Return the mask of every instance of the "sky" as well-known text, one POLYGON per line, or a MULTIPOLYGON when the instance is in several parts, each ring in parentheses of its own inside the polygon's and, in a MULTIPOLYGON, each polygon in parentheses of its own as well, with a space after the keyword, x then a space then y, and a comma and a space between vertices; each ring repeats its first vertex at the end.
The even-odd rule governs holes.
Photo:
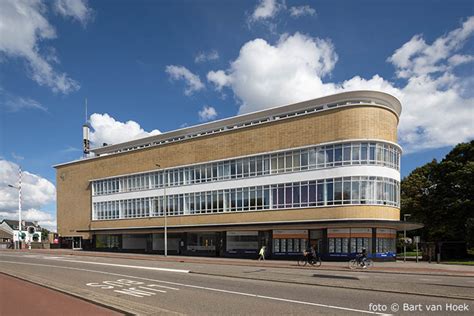
POLYGON ((53 0, 0 0, 0 218, 18 218, 17 190, 7 187, 18 183, 18 165, 23 169, 23 219, 39 221, 45 228, 56 229, 55 171, 53 165, 81 158, 82 126, 86 120, 85 99, 88 103, 87 119, 92 127, 91 145, 112 144, 253 111, 357 89, 372 89, 391 93, 401 100, 403 108, 399 126, 399 141, 404 150, 401 174, 406 177, 413 169, 435 159, 441 160, 456 144, 474 139, 474 6, 470 0, 346 1, 275 0, 227 1, 53 0))

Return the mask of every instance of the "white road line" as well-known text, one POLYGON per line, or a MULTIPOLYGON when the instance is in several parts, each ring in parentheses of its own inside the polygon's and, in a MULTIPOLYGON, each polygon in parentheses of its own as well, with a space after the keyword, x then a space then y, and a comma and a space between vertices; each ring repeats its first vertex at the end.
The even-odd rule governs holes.
POLYGON ((63 259, 63 260, 68 258, 60 257, 56 257, 42 256, 43 259, 52 259, 56 260, 63 259))
MULTIPOLYGON (((98 265, 111 266, 128 268, 139 269, 147 270, 160 271, 166 272, 183 273, 189 273, 189 270, 172 269, 166 268, 149 267, 143 266, 126 265, 118 264, 106 263, 94 262, 75 260, 67 258, 64 259, 60 257, 42 257, 45 259, 54 259, 55 261, 59 261, 76 263, 80 263, 98 265)), ((19 256, 10 255, 12 257, 17 257, 19 256)), ((23 257, 25 256, 20 256, 23 257)))
POLYGON ((423 278, 418 279, 422 281, 437 282, 442 281, 439 279, 437 279, 423 278))
POLYGON ((167 293, 167 291, 155 289, 143 286, 139 286, 139 288, 147 290, 149 290, 163 293, 167 293))
POLYGON ((149 296, 156 295, 156 293, 142 291, 138 290, 135 288, 128 288, 130 289, 115 290, 113 291, 119 293, 133 296, 137 297, 142 298, 145 296, 149 296))
POLYGON ((153 267, 139 266, 129 265, 115 264, 107 263, 93 262, 74 260, 63 260, 66 262, 80 263, 97 265, 110 266, 128 268, 158 271, 170 272, 181 273, 189 273, 189 270, 172 269, 166 268, 159 268, 153 267))
POLYGON ((153 284, 154 285, 148 285, 150 286, 164 288, 172 290, 178 290, 180 289, 166 286, 153 284))
MULTIPOLYGON (((347 311, 357 312, 366 314, 385 315, 390 315, 392 314, 387 314, 349 308, 338 306, 315 303, 281 298, 275 297, 265 296, 251 293, 239 292, 221 289, 199 286, 168 281, 146 278, 128 275, 114 273, 101 271, 78 268, 58 266, 54 266, 54 268, 73 270, 103 274, 137 279, 167 284, 211 291, 243 296, 280 301, 284 301, 297 304, 308 305, 322 307, 347 311)), ((1 263, 11 263, 17 265, 24 265, 43 266, 51 268, 51 265, 19 262, 3 261, 0 260, 1 263)))

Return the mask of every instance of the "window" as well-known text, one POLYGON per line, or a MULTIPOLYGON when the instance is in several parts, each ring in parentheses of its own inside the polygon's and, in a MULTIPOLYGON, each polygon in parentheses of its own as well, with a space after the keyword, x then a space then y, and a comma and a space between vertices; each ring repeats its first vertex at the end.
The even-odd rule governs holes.
POLYGON ((334 157, 334 153, 333 146, 327 146, 325 151, 326 155, 326 167, 332 167, 333 165, 334 157))
POLYGON ((167 195, 167 206, 164 205, 163 196, 104 202, 93 202, 93 220, 125 218, 133 218, 149 216, 162 216, 165 206, 171 215, 211 213, 230 211, 251 211, 265 209, 294 208, 346 204, 369 204, 398 206, 399 200, 399 183, 392 179, 377 177, 346 177, 342 178, 332 178, 315 181, 307 181, 265 186, 250 187, 171 195, 167 195))
POLYGON ((173 169, 151 173, 120 177, 112 179, 93 181, 92 186, 94 196, 124 192, 188 184, 215 181, 221 181, 234 178, 253 177, 273 173, 291 172, 312 169, 354 164, 375 164, 385 166, 399 170, 399 150, 392 145, 384 143, 359 143, 355 142, 313 147, 300 150, 289 151, 267 155, 255 156, 242 159, 203 164, 189 167, 173 169))
POLYGON ((337 145, 336 147, 335 145, 335 152, 334 150, 335 156, 334 161, 336 166, 341 165, 342 165, 343 156, 342 153, 342 149, 341 145, 337 145))
POLYGON ((301 153, 301 170, 305 170, 308 169, 308 164, 309 160, 308 159, 308 151, 306 150, 302 150, 301 153))
POLYGON ((326 191, 326 197, 325 202, 326 200, 327 205, 332 205, 333 203, 333 180, 327 180, 326 183, 326 188, 325 193, 326 191))

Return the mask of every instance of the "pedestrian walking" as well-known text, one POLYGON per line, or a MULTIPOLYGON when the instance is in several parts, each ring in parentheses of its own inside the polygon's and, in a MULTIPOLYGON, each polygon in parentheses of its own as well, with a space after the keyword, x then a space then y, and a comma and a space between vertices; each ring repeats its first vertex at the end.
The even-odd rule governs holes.
POLYGON ((260 250, 258 260, 261 261, 259 260, 264 260, 265 262, 265 256, 266 246, 262 246, 260 250))

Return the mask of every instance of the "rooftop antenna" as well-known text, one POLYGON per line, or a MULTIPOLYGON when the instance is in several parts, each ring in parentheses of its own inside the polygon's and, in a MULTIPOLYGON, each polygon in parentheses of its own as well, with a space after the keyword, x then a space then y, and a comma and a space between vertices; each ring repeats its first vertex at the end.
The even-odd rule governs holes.
POLYGON ((85 121, 86 125, 88 123, 88 119, 87 106, 87 98, 85 98, 85 121))
POLYGON ((87 104, 87 98, 85 98, 85 122, 83 126, 83 156, 84 158, 88 158, 90 152, 90 148, 89 133, 90 129, 88 121, 87 104))

